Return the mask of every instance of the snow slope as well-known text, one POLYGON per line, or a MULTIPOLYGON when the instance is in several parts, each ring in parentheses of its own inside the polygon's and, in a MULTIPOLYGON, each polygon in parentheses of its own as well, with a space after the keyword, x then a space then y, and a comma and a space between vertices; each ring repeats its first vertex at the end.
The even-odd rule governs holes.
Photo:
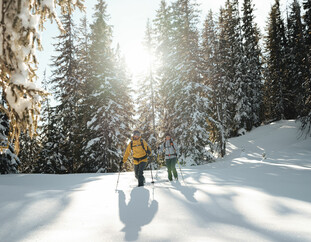
MULTIPOLYGON (((180 183, 166 181, 166 170, 154 171, 153 176, 157 175, 156 183, 142 188, 133 187, 136 183, 132 172, 121 173, 118 191, 115 191, 118 174, 31 175, 0 175, 0 241, 8 242, 13 241, 114 241, 227 241, 311 241, 311 139, 301 136, 298 129, 299 125, 293 121, 282 121, 258 128, 244 136, 232 139, 228 144, 229 155, 222 160, 202 166, 183 168, 184 183, 180 175, 180 183)), ((151 181, 151 171, 145 171, 147 181, 151 181)))

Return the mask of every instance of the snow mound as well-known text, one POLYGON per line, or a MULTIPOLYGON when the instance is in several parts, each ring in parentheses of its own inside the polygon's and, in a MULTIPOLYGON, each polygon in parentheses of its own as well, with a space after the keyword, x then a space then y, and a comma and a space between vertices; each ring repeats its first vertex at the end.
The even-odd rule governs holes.
POLYGON ((291 165, 296 165, 304 167, 311 168, 311 164, 310 160, 311 154, 311 138, 300 130, 300 122, 293 120, 284 120, 277 122, 271 124, 259 127, 250 132, 246 133, 246 135, 230 139, 227 145, 227 149, 228 155, 223 159, 226 160, 242 159, 244 161, 255 162, 262 161, 277 164, 282 164, 286 166, 291 165))

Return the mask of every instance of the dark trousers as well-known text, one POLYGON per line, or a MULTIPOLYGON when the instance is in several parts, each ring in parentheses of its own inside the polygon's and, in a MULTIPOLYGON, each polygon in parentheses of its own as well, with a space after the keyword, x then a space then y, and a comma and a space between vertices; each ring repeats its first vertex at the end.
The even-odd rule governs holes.
POLYGON ((177 162, 177 158, 175 157, 176 158, 166 159, 166 163, 168 174, 168 178, 171 182, 172 180, 172 172, 173 174, 175 179, 178 179, 177 171, 175 166, 177 162))
POLYGON ((147 162, 141 162, 140 164, 136 165, 134 165, 135 176, 138 180, 138 186, 143 186, 144 184, 145 179, 143 175, 143 172, 147 164, 147 162))

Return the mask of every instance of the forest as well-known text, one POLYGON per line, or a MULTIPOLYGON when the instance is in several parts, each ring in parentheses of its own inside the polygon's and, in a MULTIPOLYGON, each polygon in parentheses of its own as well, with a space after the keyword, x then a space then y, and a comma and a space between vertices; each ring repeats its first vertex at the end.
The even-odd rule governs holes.
MULTIPOLYGON (((95 11, 90 24, 85 15, 77 22, 71 12, 83 10, 83 1, 61 0, 57 3, 61 13, 59 19, 53 7, 54 0, 35 1, 1 0, 1 27, 0 78, 2 99, 0 105, 0 173, 46 173, 55 174, 118 171, 121 159, 134 129, 140 130, 144 138, 153 150, 152 159, 157 156, 157 148, 165 133, 170 133, 178 144, 181 164, 198 165, 211 162, 217 157, 225 157, 227 139, 242 135, 256 127, 275 121, 292 119, 301 121, 301 129, 310 136, 311 120, 311 0, 289 0, 285 13, 280 12, 280 0, 275 0, 270 10, 265 32, 261 33, 254 19, 255 6, 252 0, 228 0, 218 13, 208 12, 203 27, 199 25, 199 5, 193 0, 161 1, 154 18, 146 22, 144 45, 150 54, 155 57, 146 74, 140 81, 136 90, 132 85, 132 78, 119 48, 113 46, 113 33, 106 1, 98 0, 94 7, 95 11), (52 75, 43 77, 44 90, 35 86, 37 61, 35 51, 41 46, 39 33, 47 19, 54 19, 62 31, 54 40, 55 56, 51 58, 52 75)), ((132 169, 130 163, 125 169, 132 169)))

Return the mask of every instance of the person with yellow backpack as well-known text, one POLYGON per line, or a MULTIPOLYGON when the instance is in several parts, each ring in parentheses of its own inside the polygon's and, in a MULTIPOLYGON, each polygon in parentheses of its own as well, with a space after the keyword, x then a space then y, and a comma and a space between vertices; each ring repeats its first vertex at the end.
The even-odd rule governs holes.
POLYGON ((138 181, 138 186, 144 186, 145 179, 143 173, 148 161, 148 157, 151 153, 151 149, 150 147, 145 140, 141 138, 141 133, 136 130, 133 132, 133 136, 130 143, 128 145, 125 152, 123 157, 123 161, 120 162, 120 171, 122 167, 122 166, 127 160, 132 150, 132 154, 134 161, 134 168, 135 176, 138 181))

